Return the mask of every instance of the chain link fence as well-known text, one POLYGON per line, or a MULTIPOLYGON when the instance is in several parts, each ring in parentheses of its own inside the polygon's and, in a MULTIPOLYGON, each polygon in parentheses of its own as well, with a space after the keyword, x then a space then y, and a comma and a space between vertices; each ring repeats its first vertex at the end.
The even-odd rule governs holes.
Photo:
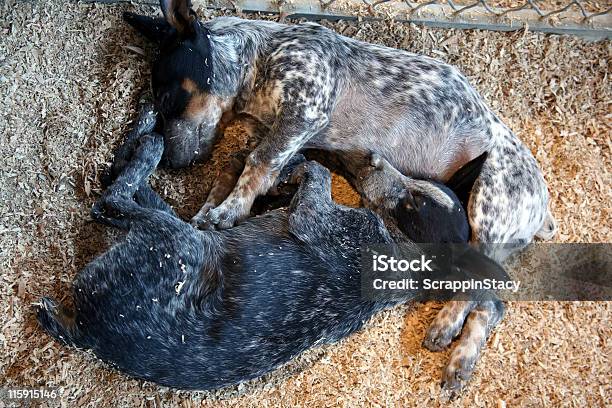
MULTIPOLYGON (((612 0, 417 0, 413 1, 407 0, 192 0, 194 6, 219 10, 229 10, 239 13, 271 13, 278 14, 282 20, 287 17, 296 18, 343 20, 366 19, 390 19, 443 28, 479 29, 502 31, 530 30, 558 34, 567 34, 576 35, 593 40, 608 39, 612 38, 612 0)), ((95 2, 110 3, 126 2, 156 6, 158 2, 154 0, 131 1, 127 0, 90 0, 95 2)))
MULTIPOLYGON (((581 15, 584 22, 586 23, 596 17, 612 13, 612 6, 609 6, 606 10, 604 2, 600 4, 586 1, 573 0, 562 6, 535 0, 527 0, 517 5, 512 5, 512 2, 497 2, 493 0, 488 2, 484 0, 476 0, 467 4, 450 0, 432 0, 420 2, 413 2, 406 0, 401 1, 408 7, 409 13, 413 13, 423 8, 434 5, 446 4, 453 10, 452 14, 458 16, 467 11, 477 7, 483 7, 491 16, 500 17, 523 10, 533 10, 542 19, 547 19, 561 14, 575 8, 581 15), (499 7, 496 3, 507 4, 506 8, 499 7), (549 6, 555 8, 551 10, 543 8, 549 6)), ((361 0, 366 6, 374 8, 382 4, 393 2, 393 0, 380 0, 372 2, 365 0, 361 0)), ((321 1, 322 7, 329 7, 340 0, 330 0, 328 1, 321 1)))

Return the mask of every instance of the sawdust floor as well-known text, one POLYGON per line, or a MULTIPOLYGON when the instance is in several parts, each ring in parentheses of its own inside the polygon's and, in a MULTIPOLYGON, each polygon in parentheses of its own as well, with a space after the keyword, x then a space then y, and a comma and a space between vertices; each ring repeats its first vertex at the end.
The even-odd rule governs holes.
MULTIPOLYGON (((120 12, 133 6, 70 5, 63 1, 16 3, 11 0, 0 5, 0 245, 0 385, 43 385, 63 387, 63 403, 96 406, 277 406, 433 406, 450 404, 439 393, 439 378, 449 352, 431 353, 420 346, 426 327, 441 305, 433 303, 399 307, 378 315, 360 332, 335 345, 313 350, 262 380, 210 393, 180 392, 129 379, 109 369, 89 355, 62 347, 38 330, 30 305, 45 293, 64 299, 74 274, 117 237, 89 220, 88 211, 100 190, 96 175, 133 117, 137 99, 149 76, 147 58, 138 53, 150 48, 120 21, 120 12)), ((339 23, 332 26, 345 35, 428 54, 458 65, 535 154, 549 182, 554 213, 559 223, 559 242, 610 242, 611 85, 610 80, 611 42, 586 43, 582 40, 522 32, 511 34, 428 29, 389 23, 339 23)), ((611 303, 510 303, 506 318, 492 336, 468 388, 450 405, 457 406, 604 406, 611 396, 611 303)), ((216 168, 233 146, 228 139, 209 164, 179 172, 163 173, 154 182, 184 218, 193 215, 203 199, 216 168)), ((343 203, 357 204, 357 197, 337 178, 334 197, 343 203)))

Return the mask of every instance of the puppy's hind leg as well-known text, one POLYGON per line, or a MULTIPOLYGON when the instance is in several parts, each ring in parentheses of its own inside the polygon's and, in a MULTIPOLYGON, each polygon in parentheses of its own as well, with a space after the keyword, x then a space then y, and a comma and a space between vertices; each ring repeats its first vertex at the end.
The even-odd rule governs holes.
POLYGON ((333 202, 331 196, 331 175, 328 169, 313 161, 298 165, 292 174, 288 182, 294 184, 299 183, 299 187, 290 204, 290 213, 289 221, 292 228, 292 232, 306 241, 323 233, 329 220, 322 220, 322 215, 330 212, 333 207, 333 202))
POLYGON ((139 188, 143 185, 154 170, 161 159, 164 147, 162 136, 155 133, 140 138, 140 143, 133 155, 131 161, 127 163, 113 184, 104 192, 102 196, 94 205, 91 211, 92 218, 100 222, 123 229, 129 229, 129 220, 125 219, 122 215, 120 202, 128 200, 135 204, 132 199, 139 188))
POLYGON ((136 123, 126 136, 123 142, 115 151, 112 165, 101 177, 101 182, 104 187, 109 187, 130 160, 138 144, 140 137, 153 131, 156 124, 156 112, 152 104, 146 103, 141 106, 139 115, 136 123))
POLYGON ((127 198, 132 198, 142 183, 146 181, 156 168, 161 158, 164 148, 163 137, 156 133, 152 133, 140 138, 140 144, 136 149, 131 159, 125 166, 113 184, 108 189, 105 193, 108 195, 121 196, 127 198))
POLYGON ((147 182, 143 182, 136 192, 134 198, 139 205, 144 208, 156 209, 162 211, 175 217, 177 216, 172 207, 161 198, 158 193, 153 190, 147 182))

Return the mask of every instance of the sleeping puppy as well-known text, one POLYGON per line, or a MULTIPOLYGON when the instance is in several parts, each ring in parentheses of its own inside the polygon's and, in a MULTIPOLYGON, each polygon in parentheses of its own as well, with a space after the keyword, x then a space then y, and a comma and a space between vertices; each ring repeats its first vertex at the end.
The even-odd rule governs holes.
MULTIPOLYGON (((234 228, 218 231, 200 231, 177 217, 172 210, 148 185, 147 179, 160 161, 164 147, 163 137, 155 133, 145 134, 153 121, 141 118, 114 166, 114 181, 91 211, 96 220, 127 231, 127 236, 89 264, 77 275, 73 283, 73 309, 43 297, 38 308, 38 322, 49 334, 68 345, 91 350, 96 356, 129 375, 177 388, 207 390, 235 384, 267 373, 311 347, 340 340, 361 327, 376 311, 421 296, 418 290, 406 291, 401 298, 373 301, 362 296, 360 280, 361 248, 370 244, 392 244, 400 241, 414 255, 420 254, 420 247, 404 238, 394 239, 380 218, 368 208, 354 209, 335 204, 331 198, 329 170, 314 162, 302 162, 286 176, 289 184, 298 184, 297 190, 288 208, 280 208, 249 219, 234 228)), ((470 256, 484 261, 492 275, 505 276, 503 269, 475 250, 470 256)), ((447 212, 451 216, 467 224, 464 212, 447 212)), ((431 228, 443 228, 447 221, 439 219, 431 228)), ((144 116, 151 114, 151 109, 144 109, 144 116)))

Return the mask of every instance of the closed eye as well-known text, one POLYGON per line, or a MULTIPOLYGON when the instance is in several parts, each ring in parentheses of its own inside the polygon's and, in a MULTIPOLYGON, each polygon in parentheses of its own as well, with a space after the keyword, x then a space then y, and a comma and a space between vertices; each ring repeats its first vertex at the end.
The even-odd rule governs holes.
POLYGON ((416 212, 420 211, 422 208, 426 206, 426 200, 420 195, 416 194, 412 194, 411 198, 410 199, 406 199, 405 203, 405 207, 407 211, 416 212))
POLYGON ((414 197, 415 209, 418 210, 419 210, 425 207, 427 203, 425 199, 421 196, 416 196, 414 197))
POLYGON ((168 92, 166 92, 159 97, 159 105, 160 109, 165 110, 169 108, 169 106, 170 96, 168 92))

